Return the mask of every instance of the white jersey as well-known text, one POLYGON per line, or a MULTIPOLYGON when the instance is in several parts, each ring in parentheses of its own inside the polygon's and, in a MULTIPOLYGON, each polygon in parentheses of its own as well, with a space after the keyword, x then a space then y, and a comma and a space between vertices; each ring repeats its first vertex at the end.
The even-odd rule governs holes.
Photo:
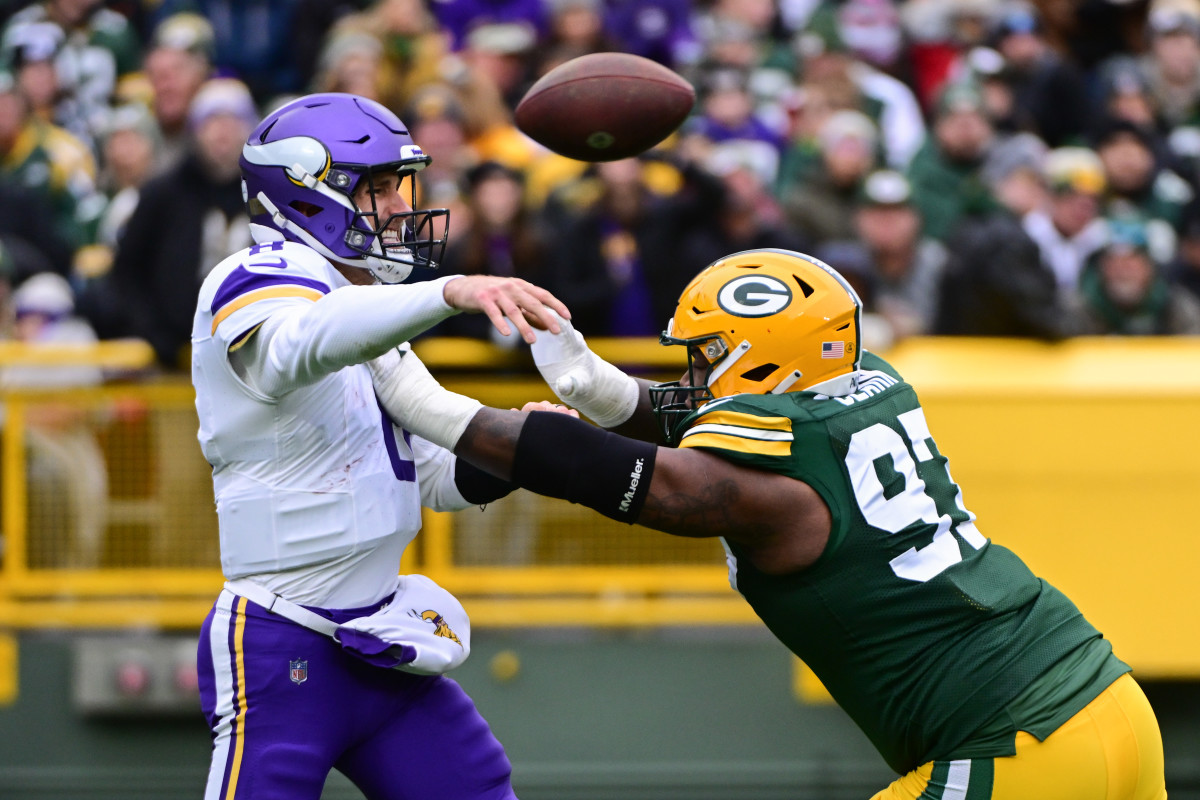
POLYGON ((298 603, 364 605, 393 589, 401 553, 419 530, 422 498, 434 508, 460 508, 468 505, 453 485, 453 455, 394 427, 376 400, 369 369, 361 364, 455 312, 442 299, 443 280, 409 286, 352 286, 328 261, 307 246, 271 241, 234 254, 215 267, 201 287, 192 335, 192 362, 201 449, 213 468, 223 571, 228 579, 250 576, 298 603), (234 357, 243 346, 255 352, 250 372, 234 357), (364 582, 369 585, 334 587, 338 580, 364 582), (418 472, 430 485, 419 486, 418 472))

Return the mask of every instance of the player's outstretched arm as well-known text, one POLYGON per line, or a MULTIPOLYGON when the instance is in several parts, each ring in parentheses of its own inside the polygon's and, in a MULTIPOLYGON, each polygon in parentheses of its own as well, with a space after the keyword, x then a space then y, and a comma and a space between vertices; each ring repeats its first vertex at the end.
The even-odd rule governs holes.
POLYGON ((822 553, 832 525, 830 512, 818 494, 806 484, 784 476, 745 468, 699 450, 664 448, 602 430, 564 414, 493 409, 441 387, 411 352, 401 356, 371 362, 376 391, 390 417, 409 431, 452 451, 459 457, 496 476, 534 492, 584 505, 619 521, 639 524, 679 536, 728 538, 746 547, 758 568, 774 573, 795 571, 812 563, 822 553))
POLYGON ((510 323, 516 325, 528 342, 534 340, 534 328, 557 330, 562 314, 569 314, 565 306, 547 291, 522 280, 487 276, 451 276, 424 283, 408 285, 354 285, 333 290, 315 303, 299 303, 293 308, 280 310, 260 325, 231 356, 240 375, 259 390, 273 397, 311 383, 339 369, 375 358, 460 311, 484 313, 506 334, 510 323))
POLYGON ((584 505, 610 518, 692 538, 724 537, 744 546, 759 569, 776 574, 796 571, 810 565, 822 553, 831 528, 831 516, 822 498, 807 484, 782 475, 746 468, 700 450, 659 447, 598 429, 564 415, 542 412, 525 413, 481 407, 466 427, 454 450, 458 457, 530 491, 584 505))

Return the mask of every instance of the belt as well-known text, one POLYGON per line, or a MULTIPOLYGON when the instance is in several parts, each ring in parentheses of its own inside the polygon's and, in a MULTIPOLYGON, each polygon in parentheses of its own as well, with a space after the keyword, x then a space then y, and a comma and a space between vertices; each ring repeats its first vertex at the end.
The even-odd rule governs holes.
POLYGON ((270 612, 290 620, 304 627, 335 639, 339 624, 297 604, 287 600, 259 585, 244 579, 226 581, 224 588, 235 594, 246 598, 270 612))

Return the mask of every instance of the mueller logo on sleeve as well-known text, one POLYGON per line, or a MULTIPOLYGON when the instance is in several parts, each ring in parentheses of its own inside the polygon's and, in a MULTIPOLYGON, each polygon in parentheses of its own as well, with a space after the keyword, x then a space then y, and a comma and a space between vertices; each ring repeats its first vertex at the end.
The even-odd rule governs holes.
POLYGON ((619 506, 619 510, 626 513, 630 511, 631 505, 637 491, 642 475, 644 467, 644 458, 638 458, 635 463, 634 467, 630 474, 630 482, 628 490, 624 493, 623 498, 619 506))

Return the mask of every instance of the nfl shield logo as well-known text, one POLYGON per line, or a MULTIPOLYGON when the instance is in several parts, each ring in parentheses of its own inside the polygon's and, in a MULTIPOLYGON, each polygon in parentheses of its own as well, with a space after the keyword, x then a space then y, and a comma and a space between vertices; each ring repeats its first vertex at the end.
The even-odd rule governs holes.
POLYGON ((289 660, 290 678, 293 683, 300 684, 306 681, 308 676, 307 671, 307 660, 289 660))

